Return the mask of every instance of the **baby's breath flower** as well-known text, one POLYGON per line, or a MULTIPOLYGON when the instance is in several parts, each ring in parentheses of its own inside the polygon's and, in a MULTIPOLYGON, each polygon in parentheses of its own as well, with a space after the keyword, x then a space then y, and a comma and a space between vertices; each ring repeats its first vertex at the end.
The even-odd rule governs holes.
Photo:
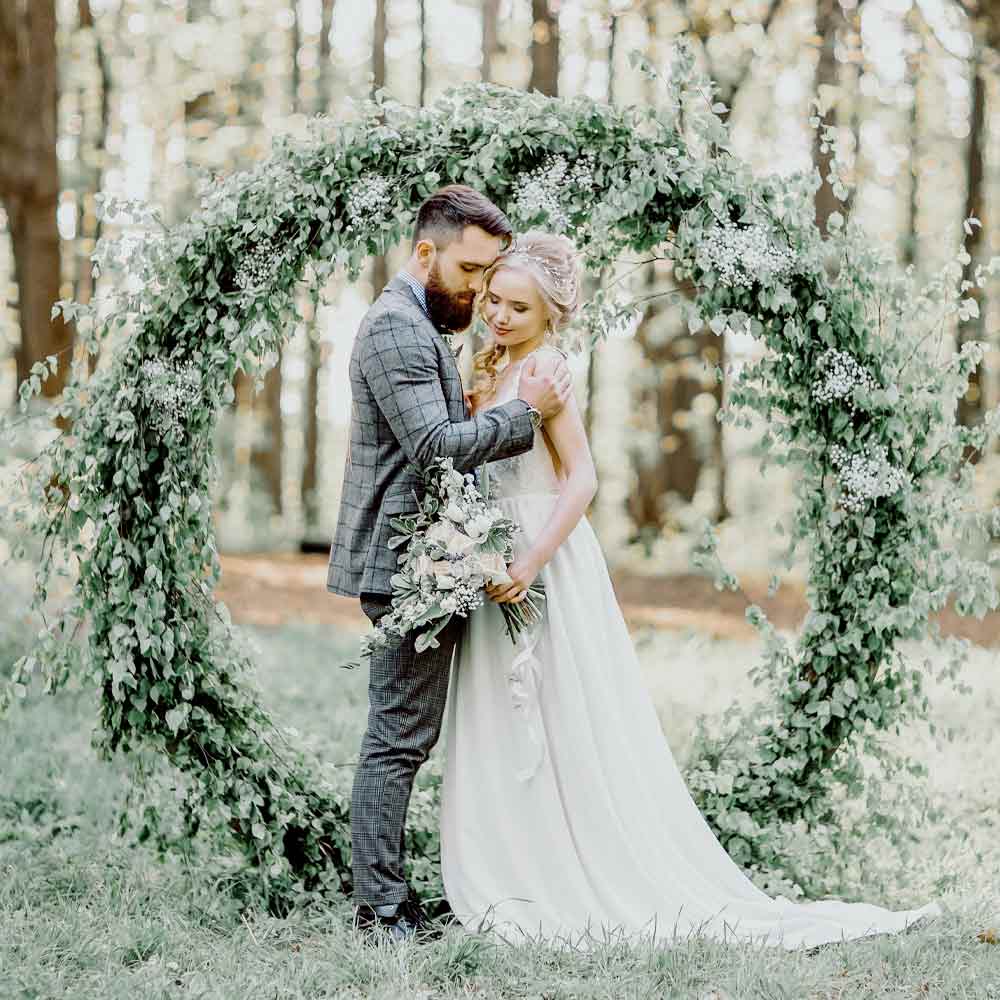
POLYGON ((883 445, 868 444, 859 452, 850 452, 841 445, 833 445, 830 450, 830 458, 836 468, 841 490, 840 502, 849 513, 860 513, 869 503, 881 498, 895 495, 905 484, 908 478, 905 471, 894 466, 888 460, 887 451, 883 445))
POLYGON ((243 254, 236 268, 234 279, 236 286, 245 293, 254 293, 269 287, 274 281, 280 269, 287 259, 288 251, 284 248, 280 248, 269 238, 254 246, 243 254))
POLYGON ((345 212, 347 220, 345 232, 355 234, 388 216, 393 204, 390 181, 385 177, 369 171, 357 179, 351 187, 346 197, 345 212))
POLYGON ((512 209, 515 216, 523 221, 532 219, 541 213, 546 216, 549 226, 557 232, 565 232, 570 226, 569 216, 564 206, 567 200, 566 191, 590 193, 595 189, 594 171, 596 163, 593 153, 585 153, 570 164, 562 154, 551 154, 535 169, 522 173, 514 183, 512 209))
POLYGON ((775 242, 774 235, 768 227, 758 224, 742 228, 728 221, 714 225, 704 234, 696 254, 696 262, 704 271, 715 271, 722 282, 730 286, 739 285, 749 288, 755 282, 769 284, 790 273, 796 257, 787 246, 780 246, 775 242))
POLYGON ((827 404, 836 399, 845 399, 852 412, 856 407, 853 399, 853 391, 857 386, 869 391, 873 391, 881 387, 869 371, 860 364, 855 357, 848 352, 836 349, 828 349, 818 358, 817 366, 819 373, 812 383, 812 393, 817 402, 827 404))
POLYGON ((141 390, 151 425, 162 433, 182 429, 184 417, 201 396, 202 387, 200 374, 195 364, 191 360, 178 364, 169 364, 158 358, 145 361, 141 366, 142 379, 141 390))

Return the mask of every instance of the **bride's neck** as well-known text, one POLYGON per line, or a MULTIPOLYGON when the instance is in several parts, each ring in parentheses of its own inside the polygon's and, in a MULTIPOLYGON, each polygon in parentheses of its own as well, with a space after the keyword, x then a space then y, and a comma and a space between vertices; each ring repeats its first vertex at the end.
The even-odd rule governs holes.
POLYGON ((535 337, 517 344, 507 346, 507 352, 509 361, 513 363, 521 360, 537 348, 542 345, 545 336, 541 334, 535 337))

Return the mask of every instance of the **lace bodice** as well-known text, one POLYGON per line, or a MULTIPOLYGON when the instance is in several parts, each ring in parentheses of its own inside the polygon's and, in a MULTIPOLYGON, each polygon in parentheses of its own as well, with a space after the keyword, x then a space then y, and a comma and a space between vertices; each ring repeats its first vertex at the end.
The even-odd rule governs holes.
MULTIPOLYGON (((560 490, 560 479, 540 427, 535 433, 531 449, 519 455, 488 462, 486 468, 489 479, 491 496, 498 499, 535 494, 558 494, 560 490)), ((560 351, 542 346, 506 368, 499 374, 497 395, 481 410, 485 411, 518 398, 521 369, 528 358, 546 352, 562 356, 560 351)))

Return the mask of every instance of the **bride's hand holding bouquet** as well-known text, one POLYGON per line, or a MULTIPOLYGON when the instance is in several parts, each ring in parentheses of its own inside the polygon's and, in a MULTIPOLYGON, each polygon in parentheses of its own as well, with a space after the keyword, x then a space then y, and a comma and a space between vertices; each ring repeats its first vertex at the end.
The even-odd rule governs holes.
POLYGON ((544 589, 531 562, 514 559, 513 539, 520 527, 489 501, 488 489, 481 493, 472 474, 457 472, 451 458, 439 459, 423 473, 425 491, 415 514, 392 519, 390 523, 399 533, 388 542, 391 548, 405 547, 391 581, 393 589, 391 607, 370 633, 362 638, 361 659, 344 665, 355 668, 375 650, 386 648, 415 631, 415 650, 419 652, 439 646, 436 636, 456 614, 464 617, 484 604, 484 593, 496 590, 508 635, 515 644, 519 633, 541 620, 544 589))

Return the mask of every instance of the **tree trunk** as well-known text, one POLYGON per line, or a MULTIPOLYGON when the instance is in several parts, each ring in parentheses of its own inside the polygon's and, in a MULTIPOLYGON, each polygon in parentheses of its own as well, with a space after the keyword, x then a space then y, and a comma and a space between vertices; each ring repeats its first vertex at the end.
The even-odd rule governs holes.
MULTIPOLYGON (((666 524, 661 504, 668 492, 688 503, 694 499, 701 473, 702 460, 693 431, 694 414, 691 406, 698 395, 707 391, 717 397, 721 388, 714 375, 715 366, 722 361, 722 340, 708 329, 694 334, 663 329, 664 323, 670 322, 662 307, 651 303, 636 333, 636 339, 643 351, 644 367, 635 390, 637 414, 646 421, 646 430, 657 434, 658 448, 654 454, 633 452, 637 485, 628 507, 639 539, 656 537, 666 524)), ((722 462, 721 438, 719 424, 713 419, 712 454, 716 462, 722 462)), ((718 517, 724 517, 726 512, 720 495, 718 517)), ((656 280, 651 273, 650 288, 655 287, 656 280)))
POLYGON ((281 514, 283 510, 282 493, 283 463, 283 424, 280 405, 282 386, 282 375, 281 370, 283 351, 279 351, 278 361, 264 376, 264 385, 253 401, 254 414, 260 418, 255 421, 257 435, 251 454, 251 465, 259 473, 275 514, 281 514))
POLYGON ((314 317, 306 326, 306 376, 304 390, 303 411, 305 415, 304 440, 304 459, 300 485, 304 516, 305 534, 307 538, 316 530, 319 518, 318 440, 319 422, 318 408, 319 380, 322 362, 321 344, 314 317))
MULTIPOLYGON (((372 91, 374 92, 385 87, 386 79, 386 46, 388 38, 387 8, 388 0, 376 0, 372 58, 373 78, 372 91)), ((388 262, 385 255, 373 257, 371 275, 373 300, 379 296, 388 281, 388 262)))
MULTIPOLYGON (((284 511, 282 492, 284 466, 283 459, 284 431, 281 407, 283 350, 279 348, 277 361, 264 377, 264 386, 253 400, 255 439, 251 452, 251 466, 258 474, 275 513, 279 515, 284 511)), ((301 30, 296 1, 290 0, 291 27, 290 56, 288 67, 288 91, 290 110, 294 113, 299 110, 299 87, 298 52, 301 45, 301 30)))
MULTIPOLYGON (((837 29, 842 17, 839 0, 816 0, 816 34, 821 40, 815 83, 817 93, 823 98, 823 87, 837 87, 838 81, 835 48, 837 29)), ((830 148, 823 152, 821 137, 825 126, 835 127, 837 123, 836 106, 832 103, 820 116, 820 125, 816 130, 813 143, 813 162, 820 175, 822 183, 815 194, 815 222, 821 233, 826 237, 829 217, 841 208, 840 203, 834 194, 832 185, 828 179, 833 152, 830 148)))
MULTIPOLYGON (((105 166, 106 144, 109 126, 111 81, 110 65, 94 20, 89 0, 78 0, 78 24, 80 29, 93 32, 94 53, 100 80, 99 117, 95 127, 87 125, 81 130, 81 143, 89 135, 93 139, 93 163, 86 188, 79 195, 76 258, 76 284, 74 296, 78 302, 90 302, 94 292, 93 265, 89 257, 101 235, 102 223, 96 208, 95 196, 101 191, 105 166)), ((88 374, 94 374, 100 354, 95 353, 87 356, 88 374)))
POLYGON ((498 29, 500 0, 482 0, 482 62, 481 79, 485 82, 495 82, 495 56, 502 51, 499 42, 499 34, 498 29))
MULTIPOLYGON (((592 344, 588 350, 586 380, 586 408, 584 412, 584 426, 589 441, 593 439, 594 422, 597 394, 599 357, 597 353, 598 344, 592 344)), ((615 100, 615 68, 617 48, 618 24, 617 16, 611 15, 607 56, 608 67, 607 98, 608 103, 613 105, 615 100)), ((603 285, 607 281, 610 270, 606 268, 601 274, 597 284, 603 285)), ((591 504, 596 503, 596 494, 591 504)))
POLYGON ((919 220, 919 163, 921 151, 920 140, 920 127, 921 123, 919 98, 921 77, 921 53, 919 49, 908 56, 906 70, 913 97, 908 116, 908 141, 909 145, 907 191, 906 222, 902 240, 901 259, 904 267, 917 264, 919 220))
POLYGON ((426 0, 419 0, 419 76, 418 103, 421 108, 426 104, 427 86, 427 17, 426 0))
MULTIPOLYGON (((726 339, 704 331, 692 337, 682 327, 671 339, 656 347, 649 345, 654 357, 653 365, 664 364, 666 376, 657 387, 645 387, 648 408, 652 408, 660 420, 661 454, 641 470, 637 467, 640 483, 632 509, 633 515, 644 519, 636 524, 640 537, 659 532, 664 527, 659 509, 662 491, 673 491, 683 498, 694 498, 701 466, 690 425, 690 404, 701 392, 709 392, 714 397, 716 413, 723 407, 725 384, 715 379, 715 367, 726 370, 726 339)), ((716 518, 719 522, 729 516, 726 494, 727 470, 724 451, 724 428, 712 418, 710 453, 717 470, 716 501, 716 518)), ((750 75, 753 58, 745 62, 736 78, 719 91, 718 98, 730 108, 726 118, 731 117, 733 105, 750 75)), ((691 30, 704 47, 711 68, 711 54, 708 48, 707 21, 684 3, 682 8, 691 30)), ((783 8, 783 0, 771 0, 760 23, 765 36, 783 8)), ((655 0, 646 0, 647 29, 651 38, 656 36, 659 5, 655 0)), ((647 315, 653 323, 660 310, 654 304, 647 315)), ((642 342, 643 332, 641 327, 636 336, 642 342)))
POLYGON ((329 109, 332 70, 331 61, 332 50, 330 37, 331 33, 334 4, 334 0, 322 0, 321 12, 320 57, 320 66, 318 88, 318 103, 317 112, 327 113, 329 109))
MULTIPOLYGON (((963 218, 975 217, 984 220, 986 109, 986 89, 981 51, 976 51, 972 61, 972 101, 969 139, 966 154, 966 197, 963 218)), ((965 247, 970 258, 963 268, 963 280, 973 283, 965 295, 975 301, 979 308, 979 316, 960 322, 958 329, 958 344, 984 339, 984 323, 985 303, 982 289, 975 284, 974 275, 975 267, 980 258, 983 241, 983 227, 973 226, 971 235, 966 236, 965 247)), ((957 417, 961 426, 974 427, 982 421, 984 412, 983 379, 983 362, 971 374, 967 391, 958 402, 957 417)), ((974 463, 980 456, 978 449, 969 448, 967 456, 974 463)))
MULTIPOLYGON (((663 303, 652 299, 636 332, 636 341, 642 348, 644 365, 633 385, 635 408, 640 427, 657 438, 655 452, 637 449, 631 453, 637 483, 627 506, 635 527, 635 540, 649 542, 660 535, 667 522, 663 509, 663 498, 671 492, 685 502, 691 502, 696 494, 703 462, 695 436, 692 403, 704 391, 713 394, 717 410, 722 404, 723 385, 714 378, 715 366, 725 367, 725 341, 707 329, 691 335, 684 326, 671 330, 663 327, 672 320, 665 315, 663 303)), ((726 474, 721 425, 712 418, 710 451, 718 472, 716 516, 719 521, 728 516, 725 495, 726 474)), ((657 3, 649 2, 646 7, 647 32, 651 42, 657 35, 657 3)), ((655 289, 659 280, 651 266, 648 275, 649 290, 655 289)), ((767 17, 773 16, 776 4, 767 17)))
POLYGON ((558 96, 559 60, 559 39, 558 12, 553 13, 551 0, 532 0, 532 36, 530 48, 531 74, 528 91, 536 90, 548 96, 558 96))
POLYGON ((13 247, 15 279, 17 283, 21 336, 16 358, 18 384, 28 377, 31 366, 52 354, 59 356, 59 370, 42 382, 42 395, 51 398, 61 394, 71 361, 72 331, 60 318, 51 320, 51 305, 60 298, 60 241, 57 223, 59 177, 56 150, 58 97, 55 0, 7 0, 0 4, 0 90, 4 95, 4 112, 0 117, 0 200, 5 208, 13 247))
MULTIPOLYGON (((304 455, 300 486, 303 508, 305 531, 302 547, 308 547, 310 535, 316 531, 319 519, 319 463, 318 459, 319 425, 318 402, 322 355, 317 320, 318 312, 313 310, 306 325, 306 371, 303 406, 304 420, 304 455)), ((332 23, 333 0, 323 0, 320 45, 320 71, 316 112, 325 112, 329 108, 331 75, 330 70, 330 31, 332 23)))

